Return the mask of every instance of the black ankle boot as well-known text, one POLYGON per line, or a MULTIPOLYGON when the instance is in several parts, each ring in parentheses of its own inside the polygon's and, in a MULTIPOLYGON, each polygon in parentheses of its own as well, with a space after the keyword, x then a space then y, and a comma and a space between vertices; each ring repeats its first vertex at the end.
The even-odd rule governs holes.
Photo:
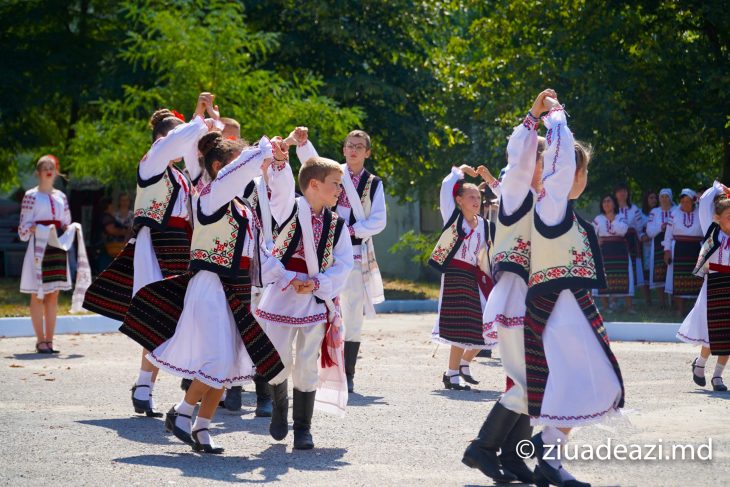
POLYGON ((348 391, 350 393, 354 393, 354 380, 355 368, 360 345, 360 342, 354 342, 346 341, 344 344, 344 349, 345 367, 348 391))
POLYGON ((498 483, 504 483, 517 480, 516 476, 501 467, 497 452, 501 448, 509 434, 518 420, 520 415, 506 408, 497 402, 490 412, 482 426, 477 437, 464 452, 462 462, 469 467, 478 469, 484 474, 498 483))
POLYGON ((534 483, 534 476, 532 470, 525 464, 524 459, 517 450, 518 444, 524 440, 529 440, 532 435, 532 429, 528 415, 520 414, 519 418, 505 440, 501 448, 501 452, 499 459, 504 470, 514 474, 520 482, 528 484, 534 483))
POLYGON ((272 386, 272 392, 273 400, 271 422, 269 430, 272 437, 276 440, 282 440, 288 435, 288 409, 289 405, 288 400, 288 381, 286 380, 280 384, 272 386))
POLYGON ((294 389, 293 394, 293 419, 294 441, 294 449, 303 450, 313 449, 314 445, 310 429, 314 406, 316 391, 304 392, 294 389))
POLYGON ((233 386, 226 391, 226 396, 223 402, 223 405, 227 410, 235 412, 240 410, 242 405, 242 386, 233 386))
POLYGON ((273 409, 271 390, 269 385, 264 378, 257 374, 254 378, 256 397, 256 404, 255 417, 272 417, 272 407, 273 409))
POLYGON ((180 387, 183 391, 187 392, 187 391, 192 383, 193 381, 192 379, 188 379, 182 378, 184 379, 181 379, 180 387))

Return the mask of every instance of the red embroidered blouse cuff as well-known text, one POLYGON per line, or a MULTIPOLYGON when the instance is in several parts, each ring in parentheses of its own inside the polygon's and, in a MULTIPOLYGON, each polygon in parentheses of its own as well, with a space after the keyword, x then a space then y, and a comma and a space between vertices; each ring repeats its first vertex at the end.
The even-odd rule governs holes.
POLYGON ((275 171, 279 171, 283 170, 286 166, 288 162, 288 160, 286 159, 279 161, 275 159, 274 160, 270 167, 275 171))
POLYGON ((529 130, 535 130, 539 127, 540 119, 534 116, 528 111, 528 112, 523 121, 523 126, 527 128, 529 130))
POLYGON ((312 277, 312 281, 314 282, 314 288, 312 292, 314 293, 318 291, 320 288, 320 282, 318 278, 316 277, 312 277))
POLYGON ((490 183, 489 182, 489 187, 493 189, 495 189, 499 186, 500 182, 499 180, 495 179, 490 183))

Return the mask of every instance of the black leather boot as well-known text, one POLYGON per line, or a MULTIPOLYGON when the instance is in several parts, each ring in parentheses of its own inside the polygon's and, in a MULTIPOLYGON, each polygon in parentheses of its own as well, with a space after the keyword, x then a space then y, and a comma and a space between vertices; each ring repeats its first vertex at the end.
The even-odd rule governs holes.
POLYGON ((223 405, 227 410, 235 412, 240 410, 242 405, 242 386, 233 386, 229 389, 227 389, 226 394, 225 400, 223 401, 223 405))
POLYGON ((294 389, 293 392, 293 419, 294 441, 294 449, 303 450, 313 449, 314 445, 310 429, 314 406, 316 391, 304 392, 294 389))
POLYGON ((504 470, 514 474, 520 482, 528 484, 534 483, 534 476, 532 471, 525 463, 523 458, 517 450, 517 445, 524 440, 529 440, 532 435, 532 429, 528 415, 520 414, 519 418, 505 440, 501 448, 501 453, 498 457, 504 470))
POLYGON ((187 391, 192 383, 193 381, 192 379, 188 379, 182 378, 184 379, 181 379, 180 387, 183 391, 187 392, 187 391))
POLYGON ((360 345, 360 342, 355 342, 345 341, 344 346, 345 369, 346 373, 348 392, 353 394, 354 390, 354 380, 355 368, 360 345))
POLYGON ((271 386, 273 399, 271 422, 269 430, 272 437, 276 440, 282 440, 288 435, 288 409, 289 405, 288 400, 288 381, 286 380, 280 384, 271 386))
POLYGON ((271 390, 269 384, 262 377, 257 374, 254 378, 256 397, 256 404, 255 417, 271 417, 273 408, 271 390))
POLYGON ((484 474, 498 483, 504 483, 517 480, 516 475, 502 469, 497 453, 502 446, 518 420, 520 415, 506 408, 497 402, 490 412, 482 426, 477 437, 464 452, 462 462, 469 467, 478 469, 484 474))

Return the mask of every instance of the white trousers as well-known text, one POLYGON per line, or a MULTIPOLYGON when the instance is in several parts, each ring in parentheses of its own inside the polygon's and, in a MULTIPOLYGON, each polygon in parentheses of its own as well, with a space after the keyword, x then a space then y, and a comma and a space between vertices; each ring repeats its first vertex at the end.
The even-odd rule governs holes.
POLYGON ((503 406, 512 411, 517 413, 524 414, 528 414, 527 401, 526 372, 524 338, 524 327, 520 326, 508 327, 497 325, 498 330, 499 350, 501 361, 506 375, 510 377, 514 383, 512 387, 502 395, 499 401, 503 406))
POLYGON ((355 261, 355 265, 349 275, 346 284, 341 293, 340 298, 340 302, 345 330, 345 341, 357 342, 361 342, 361 333, 364 320, 364 310, 366 295, 361 269, 358 261, 355 261))
POLYGON ((313 326, 303 327, 269 326, 266 333, 279 354, 285 369, 269 382, 274 386, 285 381, 291 374, 293 379, 293 387, 303 392, 316 391, 319 382, 318 371, 318 363, 321 347, 325 332, 325 323, 313 326), (296 358, 295 360, 292 348, 296 348, 296 358))

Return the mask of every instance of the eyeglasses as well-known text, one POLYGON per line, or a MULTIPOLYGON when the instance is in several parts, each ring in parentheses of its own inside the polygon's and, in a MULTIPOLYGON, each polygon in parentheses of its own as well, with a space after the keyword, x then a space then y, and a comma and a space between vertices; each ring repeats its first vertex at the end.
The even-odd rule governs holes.
POLYGON ((360 143, 358 144, 347 143, 346 145, 345 143, 345 148, 348 149, 360 151, 367 149, 366 145, 360 143))

